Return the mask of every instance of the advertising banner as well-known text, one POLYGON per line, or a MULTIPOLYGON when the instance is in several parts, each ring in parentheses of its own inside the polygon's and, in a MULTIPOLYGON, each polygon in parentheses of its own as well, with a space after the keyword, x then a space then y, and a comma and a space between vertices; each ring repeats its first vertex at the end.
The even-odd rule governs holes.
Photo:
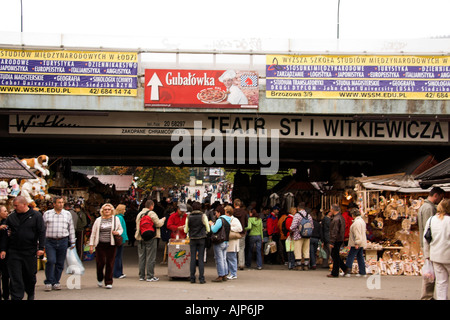
POLYGON ((137 74, 138 70, 137 53, 125 52, 100 52, 82 51, 14 50, 0 49, 0 93, 17 94, 43 94, 126 96, 137 96, 137 74))
POLYGON ((339 56, 333 55, 267 55, 266 60, 266 98, 323 99, 381 99, 442 100, 450 99, 450 56, 396 56, 350 55, 339 56))
POLYGON ((144 97, 145 107, 164 107, 187 108, 258 108, 259 98, 258 73, 254 71, 228 70, 187 70, 145 69, 145 93, 144 97))

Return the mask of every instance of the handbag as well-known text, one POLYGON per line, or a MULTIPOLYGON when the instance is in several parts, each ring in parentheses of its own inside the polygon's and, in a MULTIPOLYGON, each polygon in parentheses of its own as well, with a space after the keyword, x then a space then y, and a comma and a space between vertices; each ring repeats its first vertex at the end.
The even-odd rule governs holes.
MULTIPOLYGON (((115 244, 115 246, 121 246, 123 243, 123 239, 121 235, 113 235, 115 244)), ((113 217, 114 221, 114 226, 113 230, 115 230, 115 226, 116 218, 115 216, 113 217)))
POLYGON ((424 233, 424 237, 428 244, 430 244, 432 240, 431 223, 433 217, 431 217, 430 220, 429 226, 425 234, 424 233))
MULTIPOLYGON (((233 240, 240 239, 242 238, 242 234, 239 232, 232 231, 230 228, 229 240, 233 240)), ((234 218, 232 216, 231 220, 232 222, 234 218)), ((231 229, 231 226, 230 227, 231 229)))
POLYGON ((229 240, 233 240, 240 239, 242 238, 242 234, 237 232, 231 231, 230 230, 229 239, 229 240))
MULTIPOLYGON (((225 241, 228 241, 229 239, 229 233, 227 236, 227 231, 225 225, 225 223, 229 224, 228 223, 227 221, 221 218, 219 219, 222 219, 222 225, 220 229, 215 233, 212 234, 211 239, 212 243, 215 244, 219 244, 225 241)), ((228 225, 228 229, 229 231, 229 227, 228 225)))

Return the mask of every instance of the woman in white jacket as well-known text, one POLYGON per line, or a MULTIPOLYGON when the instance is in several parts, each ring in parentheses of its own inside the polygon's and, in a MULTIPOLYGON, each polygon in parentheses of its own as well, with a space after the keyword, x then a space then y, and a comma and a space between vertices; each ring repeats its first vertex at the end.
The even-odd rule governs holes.
POLYGON ((101 207, 100 212, 101 216, 96 219, 93 225, 89 245, 90 243, 90 252, 91 254, 96 247, 96 256, 97 276, 98 286, 103 287, 103 281, 104 279, 106 289, 111 289, 113 281, 113 270, 115 259, 116 248, 114 239, 114 235, 121 235, 123 231, 119 218, 114 215, 114 205, 107 203, 101 207))
POLYGON ((448 300, 448 292, 450 268, 450 199, 443 199, 438 206, 436 215, 429 218, 425 226, 424 233, 431 226, 432 241, 429 243, 423 238, 424 248, 424 258, 428 259, 432 262, 435 275, 435 298, 438 300, 448 300))
POLYGON ((352 265, 356 255, 358 265, 359 273, 357 276, 366 276, 366 272, 365 261, 363 253, 364 249, 367 245, 366 226, 365 222, 361 216, 361 212, 356 208, 353 208, 350 212, 354 219, 350 228, 348 245, 350 248, 347 259, 346 264, 348 271, 345 276, 350 278, 350 272, 352 269, 352 265))
POLYGON ((227 253, 226 257, 228 269, 228 273, 227 279, 232 280, 237 278, 237 266, 238 268, 237 254, 239 251, 239 238, 232 238, 231 233, 238 234, 243 230, 242 226, 238 218, 233 217, 233 207, 229 206, 225 206, 225 214, 231 217, 230 226, 230 235, 229 244, 227 249, 227 253))

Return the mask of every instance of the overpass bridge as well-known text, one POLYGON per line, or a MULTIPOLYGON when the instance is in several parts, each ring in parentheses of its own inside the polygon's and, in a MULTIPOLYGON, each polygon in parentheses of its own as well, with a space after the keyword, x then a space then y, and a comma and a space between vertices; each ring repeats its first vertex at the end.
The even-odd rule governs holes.
POLYGON ((301 163, 349 163, 357 175, 362 168, 377 173, 390 172, 395 165, 431 154, 440 160, 449 157, 450 83, 450 40, 444 39, 370 41, 332 41, 281 39, 193 39, 94 37, 67 35, 40 35, 21 33, 0 33, 0 138, 2 142, 2 155, 25 157, 47 154, 52 158, 69 158, 74 165, 162 165, 244 167, 254 168, 266 165, 270 154, 278 154, 280 168, 295 168, 301 163), (246 94, 247 102, 226 104, 226 95, 231 96, 231 91, 220 78, 229 70, 234 72, 234 85, 246 94), (238 132, 247 134, 243 147, 247 150, 242 153, 236 136, 238 132), (265 160, 261 155, 261 150, 267 151, 265 160), (256 133, 256 145, 250 139, 256 133), (259 156, 252 160, 253 150, 259 156), (231 138, 235 143, 226 145, 231 138))

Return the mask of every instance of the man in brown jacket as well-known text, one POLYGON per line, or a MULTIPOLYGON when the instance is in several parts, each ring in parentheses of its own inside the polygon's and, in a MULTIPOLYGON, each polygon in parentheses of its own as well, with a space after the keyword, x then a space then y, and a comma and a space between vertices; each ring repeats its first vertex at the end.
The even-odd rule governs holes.
POLYGON ((344 242, 345 230, 345 220, 341 214, 339 206, 335 204, 331 206, 330 212, 332 213, 332 219, 330 225, 330 240, 331 256, 333 260, 333 267, 331 273, 326 277, 339 277, 339 269, 341 268, 344 272, 344 274, 347 274, 347 267, 341 258, 339 252, 343 242, 344 242))
POLYGON ((248 215, 247 210, 246 210, 242 208, 241 209, 242 203, 239 199, 235 199, 233 203, 234 207, 234 211, 233 216, 238 219, 242 226, 242 233, 241 231, 242 236, 239 240, 238 264, 238 270, 242 270, 244 269, 245 261, 245 243, 246 233, 245 228, 247 227, 248 223, 248 215))

